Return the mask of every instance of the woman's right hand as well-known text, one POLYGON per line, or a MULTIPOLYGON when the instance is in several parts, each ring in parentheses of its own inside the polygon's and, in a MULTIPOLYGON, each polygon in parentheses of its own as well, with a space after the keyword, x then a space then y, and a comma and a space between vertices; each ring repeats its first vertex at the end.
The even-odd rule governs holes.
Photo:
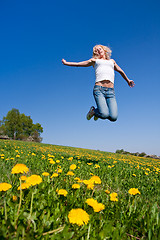
POLYGON ((62 59, 62 62, 65 66, 66 64, 66 60, 64 59, 62 59))

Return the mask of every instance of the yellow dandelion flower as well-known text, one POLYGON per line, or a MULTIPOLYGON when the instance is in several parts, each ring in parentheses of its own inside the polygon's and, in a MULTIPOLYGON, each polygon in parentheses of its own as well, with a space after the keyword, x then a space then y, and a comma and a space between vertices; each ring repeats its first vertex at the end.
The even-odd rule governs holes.
POLYGON ((16 197, 18 196, 13 195, 12 198, 13 202, 16 202, 18 198, 16 197))
POLYGON ((101 179, 97 176, 92 176, 90 179, 90 181, 96 184, 101 184, 101 179))
POLYGON ((93 199, 94 198, 90 198, 86 200, 86 202, 89 206, 93 207, 98 203, 97 200, 93 199))
POLYGON ((132 195, 141 194, 138 189, 139 188, 130 188, 128 192, 131 196, 132 195))
MULTIPOLYGON (((25 182, 21 184, 21 189, 23 190, 24 189, 28 189, 31 185, 32 184, 28 183, 25 182)), ((20 190, 20 186, 16 189, 19 190, 20 190)))
POLYGON ((95 204, 94 208, 93 206, 94 212, 99 212, 105 209, 105 205, 101 203, 96 203, 98 204, 95 204))
POLYGON ((58 173, 62 173, 62 169, 58 169, 57 171, 58 173))
POLYGON ((88 166, 89 164, 89 166, 93 164, 94 163, 87 163, 88 166))
POLYGON ((11 173, 13 174, 22 173, 27 173, 29 171, 28 167, 24 164, 16 164, 12 169, 11 173))
POLYGON ((94 188, 94 184, 93 183, 89 183, 87 186, 87 189, 93 190, 94 188))
POLYGON ((110 201, 118 201, 117 196, 119 194, 115 193, 111 193, 110 196, 110 201))
POLYGON ((73 184, 72 187, 74 189, 79 189, 80 187, 80 185, 78 184, 73 184))
POLYGON ((83 180, 83 183, 86 185, 91 184, 89 183, 93 183, 89 180, 83 180))
POLYGON ((110 191, 109 190, 105 190, 106 193, 109 194, 110 194, 110 191))
POLYGON ((76 181, 79 183, 83 183, 83 180, 80 179, 76 181))
POLYGON ((74 179, 74 180, 79 181, 81 179, 77 177, 75 178, 74 179))
POLYGON ((58 173, 53 173, 51 177, 49 178, 58 177, 58 173))
POLYGON ((137 174, 133 174, 131 175, 135 177, 136 175, 137 174))
POLYGON ((28 183, 32 185, 33 186, 34 186, 41 183, 42 182, 42 178, 38 175, 32 175, 26 179, 26 183, 28 183))
POLYGON ((48 161, 52 164, 55 164, 55 161, 52 160, 48 161))
POLYGON ((146 171, 150 171, 150 169, 148 168, 146 168, 146 171))
POLYGON ((45 176, 49 176, 49 173, 47 172, 43 172, 42 175, 45 176))
POLYGON ((115 197, 110 197, 110 201, 117 201, 119 200, 115 197))
POLYGON ((25 181, 27 178, 27 176, 24 175, 19 178, 23 181, 25 181))
POLYGON ((97 200, 93 199, 94 198, 90 198, 86 200, 86 202, 89 206, 93 207, 94 211, 95 212, 99 212, 105 209, 105 205, 101 203, 98 203, 97 200))
POLYGON ((6 191, 10 189, 11 187, 12 189, 12 185, 4 182, 2 183, 0 183, 0 191, 6 191))
POLYGON ((69 222, 73 224, 78 224, 76 225, 81 226, 88 223, 89 219, 89 216, 87 212, 80 208, 76 208, 78 209, 73 209, 69 212, 68 217, 69 218, 69 222))
POLYGON ((95 168, 99 168, 101 167, 97 164, 95 164, 95 168))
POLYGON ((60 163, 60 160, 56 160, 56 163, 60 163))
POLYGON ((69 193, 64 189, 60 189, 59 191, 58 189, 58 195, 62 195, 65 196, 69 193))
POLYGON ((114 192, 115 193, 111 193, 110 196, 111 197, 115 198, 115 196, 116 198, 118 194, 114 192))
POLYGON ((74 164, 73 163, 70 167, 71 170, 75 170, 77 166, 74 164))
POLYGON ((75 174, 71 171, 68 171, 66 175, 73 176, 75 174))
POLYGON ((69 157, 68 160, 72 161, 73 159, 73 157, 69 157))

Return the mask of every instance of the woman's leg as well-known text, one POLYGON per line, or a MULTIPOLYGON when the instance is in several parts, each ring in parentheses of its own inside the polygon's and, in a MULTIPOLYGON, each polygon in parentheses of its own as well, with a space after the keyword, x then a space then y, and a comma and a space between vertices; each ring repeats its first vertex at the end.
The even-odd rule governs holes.
POLYGON ((93 90, 93 94, 97 105, 97 108, 93 111, 95 112, 95 116, 102 119, 106 119, 109 118, 109 110, 106 99, 104 89, 103 87, 99 86, 96 85, 93 90))
POLYGON ((108 88, 108 90, 106 92, 106 100, 109 111, 109 115, 108 119, 111 121, 116 121, 118 117, 118 112, 117 103, 116 101, 114 89, 110 88, 108 88))
POLYGON ((96 118, 97 117, 103 119, 107 119, 111 121, 116 121, 118 116, 118 111, 117 104, 115 96, 115 93, 113 88, 107 88, 99 86, 95 86, 93 92, 95 100, 97 105, 97 109, 94 110, 96 118))

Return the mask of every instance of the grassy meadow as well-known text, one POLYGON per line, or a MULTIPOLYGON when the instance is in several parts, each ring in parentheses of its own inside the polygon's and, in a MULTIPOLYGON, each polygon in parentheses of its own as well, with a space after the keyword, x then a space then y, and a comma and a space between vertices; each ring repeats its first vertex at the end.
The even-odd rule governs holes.
POLYGON ((148 240, 160 239, 160 160, 118 154, 84 149, 50 145, 38 143, 32 143, 16 141, 4 141, 0 140, 0 227, 0 239, 24 239, 28 240, 37 239, 52 239, 56 240, 67 239, 97 240, 112 239, 116 240, 135 239, 150 239, 148 240))

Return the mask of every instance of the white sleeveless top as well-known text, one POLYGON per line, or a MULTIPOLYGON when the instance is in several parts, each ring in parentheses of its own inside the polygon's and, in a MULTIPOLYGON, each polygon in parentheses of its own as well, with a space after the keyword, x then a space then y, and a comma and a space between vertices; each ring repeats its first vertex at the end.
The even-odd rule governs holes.
POLYGON ((94 67, 95 70, 96 80, 95 82, 103 81, 104 80, 108 80, 112 82, 114 85, 114 62, 110 59, 111 60, 100 59, 96 59, 94 67))

